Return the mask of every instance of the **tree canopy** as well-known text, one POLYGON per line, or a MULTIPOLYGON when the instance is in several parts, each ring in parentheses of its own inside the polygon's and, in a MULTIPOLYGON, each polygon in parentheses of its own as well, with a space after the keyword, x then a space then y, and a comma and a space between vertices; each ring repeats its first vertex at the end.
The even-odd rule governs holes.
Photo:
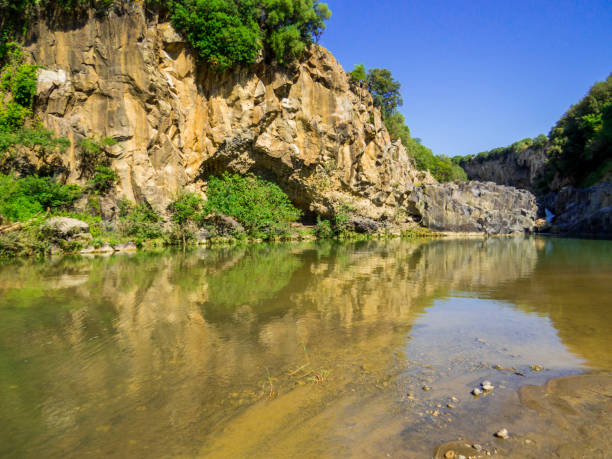
MULTIPOLYGON (((143 0, 146 5, 167 11, 174 26, 186 39, 197 53, 215 68, 221 71, 236 65, 254 63, 261 53, 281 64, 285 64, 299 57, 311 43, 316 42, 325 28, 325 22, 332 16, 327 4, 314 0, 143 0)), ((67 12, 82 12, 89 8, 105 9, 126 0, 22 0, 16 1, 0 0, 0 61, 6 53, 5 44, 22 34, 39 10, 60 9, 67 12)))
POLYGON ((398 107, 403 105, 403 101, 401 97, 400 90, 401 86, 399 82, 392 77, 390 70, 386 69, 373 68, 369 70, 366 78, 368 89, 373 97, 374 105, 381 110, 383 119, 386 119, 394 113, 398 107))
POLYGON ((383 121, 392 139, 399 139, 405 147, 409 155, 414 158, 417 168, 421 170, 427 170, 438 180, 442 182, 467 179, 465 171, 446 156, 434 155, 433 151, 422 144, 420 139, 411 137, 410 130, 406 124, 404 116, 398 111, 398 107, 402 105, 403 101, 400 92, 401 84, 393 78, 390 70, 377 68, 371 69, 366 74, 364 65, 359 65, 349 74, 357 80, 365 80, 372 95, 374 105, 380 109, 383 121), (364 78, 360 78, 362 69, 364 78))
POLYGON ((604 81, 594 84, 585 97, 567 111, 550 131, 549 165, 558 173, 579 185, 589 186, 595 177, 588 177, 592 174, 598 175, 597 171, 601 168, 609 168, 612 157, 612 73, 604 81))

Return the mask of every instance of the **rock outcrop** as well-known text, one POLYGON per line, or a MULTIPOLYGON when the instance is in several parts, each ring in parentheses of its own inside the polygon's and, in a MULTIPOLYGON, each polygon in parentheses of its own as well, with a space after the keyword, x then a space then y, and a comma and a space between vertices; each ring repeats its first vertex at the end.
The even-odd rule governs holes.
POLYGON ((430 184, 415 188, 410 198, 413 212, 421 215, 425 226, 440 231, 463 232, 483 232, 489 234, 503 234, 533 232, 537 211, 536 197, 528 191, 499 185, 489 182, 480 182, 472 181, 464 183, 430 184))
POLYGON ((325 216, 333 214, 339 206, 349 205, 359 217, 400 223, 396 209, 406 201, 412 185, 434 181, 428 173, 419 172, 399 141, 392 142, 368 91, 354 84, 329 52, 315 45, 302 61, 287 69, 262 62, 219 74, 197 60, 182 37, 155 14, 147 14, 137 2, 126 2, 101 15, 91 12, 88 21, 55 29, 42 19, 32 28, 29 49, 35 63, 40 65, 36 111, 46 126, 74 142, 66 160, 73 181, 79 180, 78 159, 74 146, 82 137, 111 137, 119 143, 112 148, 112 166, 119 174, 118 197, 147 202, 162 212, 172 197, 181 189, 205 193, 207 177, 227 170, 242 173, 252 173, 277 182, 296 205, 306 212, 325 216))
POLYGON ((460 163, 461 167, 465 170, 470 180, 485 181, 493 182, 497 184, 515 187, 529 190, 533 192, 537 189, 539 183, 545 170, 546 162, 546 156, 545 149, 541 148, 529 148, 519 153, 509 152, 498 157, 487 158, 483 159, 477 157, 460 163))
POLYGON ((565 187, 557 193, 553 193, 541 199, 541 205, 554 214, 550 219, 550 231, 556 233, 565 233, 589 236, 612 236, 612 181, 584 189, 569 187, 565 187))
MULTIPOLYGON (((108 152, 119 178, 115 198, 148 203, 163 214, 172 198, 181 190, 206 193, 208 176, 226 171, 254 174, 277 183, 306 215, 329 217, 350 209, 348 225, 353 231, 371 233, 385 228, 402 229, 421 221, 434 229, 490 233, 521 232, 533 227, 532 195, 496 185, 439 185, 428 172, 419 171, 401 143, 391 139, 367 89, 351 80, 329 52, 314 45, 300 62, 284 68, 263 61, 219 74, 199 60, 167 21, 135 2, 122 2, 103 13, 90 11, 88 19, 58 27, 54 21, 39 20, 29 29, 28 46, 33 62, 40 65, 35 111, 47 127, 71 140, 73 145, 62 160, 72 182, 85 181, 79 171, 78 143, 80 139, 110 137, 118 142, 108 152)), ((105 206, 104 216, 114 217, 117 207, 112 202, 105 206)))

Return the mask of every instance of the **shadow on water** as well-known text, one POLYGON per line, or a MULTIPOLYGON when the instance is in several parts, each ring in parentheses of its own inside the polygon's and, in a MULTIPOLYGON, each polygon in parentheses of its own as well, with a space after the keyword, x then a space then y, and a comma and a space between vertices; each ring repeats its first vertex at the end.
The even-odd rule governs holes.
MULTIPOLYGON (((0 455, 7 457, 113 455, 155 456, 182 455, 279 455, 292 450, 312 455, 377 454, 361 445, 405 448, 421 429, 397 403, 419 380, 443 383, 445 376, 441 372, 427 376, 427 362, 449 353, 445 346, 466 342, 452 351, 461 358, 476 353, 486 359, 497 354, 474 347, 470 326, 486 335, 488 324, 503 316, 507 322, 504 347, 518 349, 522 330, 529 330, 559 354, 566 373, 588 367, 610 371, 612 364, 608 351, 612 319, 607 311, 612 285, 612 242, 602 241, 526 238, 495 238, 484 240, 454 240, 262 245, 226 249, 110 257, 63 259, 40 263, 25 262, 0 267, 0 426, 0 455), (445 316, 465 325, 445 329, 445 316)), ((476 373, 467 363, 444 362, 454 379, 469 383, 476 373)))

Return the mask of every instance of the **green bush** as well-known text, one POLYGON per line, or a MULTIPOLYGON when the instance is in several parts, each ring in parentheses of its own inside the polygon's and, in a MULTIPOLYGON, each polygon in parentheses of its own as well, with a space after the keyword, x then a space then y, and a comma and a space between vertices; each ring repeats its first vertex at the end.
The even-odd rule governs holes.
POLYGON ((187 39, 200 56, 217 68, 223 70, 238 63, 249 63, 254 62, 262 46, 261 32, 256 19, 258 11, 256 0, 248 0, 239 2, 232 0, 185 0, 181 1, 169 1, 172 23, 187 39))
POLYGON ((95 169, 93 177, 89 180, 88 184, 93 192, 98 194, 102 194, 106 193, 112 189, 118 181, 118 177, 116 172, 108 166, 99 165, 95 169))
POLYGON ((287 231, 290 223, 295 221, 301 216, 301 212, 293 206, 287 195, 275 184, 252 176, 243 177, 235 174, 224 173, 221 177, 210 177, 208 184, 207 201, 205 208, 205 213, 216 212, 234 217, 238 221, 243 225, 248 233, 259 236, 281 234, 287 231))
POLYGON ((124 236, 135 238, 135 242, 138 244, 147 240, 159 238, 163 236, 163 230, 161 216, 147 203, 133 204, 129 201, 125 200, 120 203, 119 226, 118 224, 119 232, 124 236))
POLYGON ((172 23, 180 33, 184 35, 200 56, 219 70, 224 70, 237 64, 249 64, 254 62, 261 51, 266 49, 280 63, 285 63, 299 57, 309 44, 319 36, 325 27, 325 22, 331 15, 327 5, 316 0, 303 0, 297 1, 283 0, 160 0, 169 10, 172 23))
POLYGON ((110 147, 117 144, 117 141, 109 137, 104 137, 99 139, 93 138, 83 138, 78 143, 78 147, 79 167, 81 172, 81 176, 87 177, 91 177, 96 173, 99 166, 110 166, 110 159, 107 153, 108 147, 110 147))
POLYGON ((356 64, 354 68, 349 74, 354 80, 359 81, 365 81, 367 76, 366 71, 364 64, 356 64))
POLYGON ((21 178, 0 174, 0 215, 4 220, 13 221, 25 221, 48 209, 53 210, 65 208, 81 195, 81 189, 76 185, 66 185, 54 182, 51 178, 32 176, 21 178))
POLYGON ((314 230, 315 236, 319 239, 329 239, 334 238, 335 234, 332 228, 331 221, 322 219, 317 215, 317 223, 314 230))
POLYGON ((197 193, 181 192, 178 196, 168 207, 172 221, 181 227, 189 223, 193 223, 200 226, 205 215, 205 202, 201 196, 197 193))
POLYGON ((568 110, 552 129, 549 135, 551 146, 548 150, 550 171, 569 178, 577 185, 584 185, 593 179, 589 176, 612 157, 612 73, 606 80, 593 85, 586 96, 568 110))

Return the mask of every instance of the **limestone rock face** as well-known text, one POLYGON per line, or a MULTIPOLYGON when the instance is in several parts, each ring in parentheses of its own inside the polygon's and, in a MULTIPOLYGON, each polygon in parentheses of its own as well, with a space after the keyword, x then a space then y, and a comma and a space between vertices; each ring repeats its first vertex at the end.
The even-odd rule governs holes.
POLYGON ((546 154, 544 149, 540 148, 529 148, 520 153, 509 153, 497 158, 487 159, 482 160, 475 158, 469 161, 462 161, 461 166, 466 172, 470 180, 489 181, 502 185, 510 186, 535 191, 538 181, 544 172, 546 164, 546 154))
POLYGON ((498 185, 491 182, 477 182, 473 181, 462 183, 430 184, 415 188, 410 197, 413 212, 421 215, 424 225, 438 231, 465 232, 482 232, 490 234, 506 234, 530 232, 534 230, 537 211, 536 199, 529 191, 498 185))
POLYGON ((355 215, 379 221, 408 222, 409 218, 396 210, 406 202, 413 185, 435 182, 429 174, 417 170, 400 142, 392 142, 367 90, 350 82, 348 76, 329 52, 314 46, 301 62, 287 68, 261 63, 219 74, 200 62, 171 26, 152 13, 145 13, 139 2, 127 2, 102 15, 91 12, 88 21, 52 29, 46 21, 40 21, 32 27, 29 50, 35 63, 41 65, 35 110, 46 126, 74 142, 65 159, 73 181, 78 181, 78 156, 74 146, 82 137, 111 137, 119 143, 112 148, 113 166, 120 177, 116 197, 149 203, 162 212, 179 189, 206 193, 207 177, 227 170, 242 173, 252 173, 277 182, 304 212, 326 216, 332 214, 341 206, 349 206, 355 215))

